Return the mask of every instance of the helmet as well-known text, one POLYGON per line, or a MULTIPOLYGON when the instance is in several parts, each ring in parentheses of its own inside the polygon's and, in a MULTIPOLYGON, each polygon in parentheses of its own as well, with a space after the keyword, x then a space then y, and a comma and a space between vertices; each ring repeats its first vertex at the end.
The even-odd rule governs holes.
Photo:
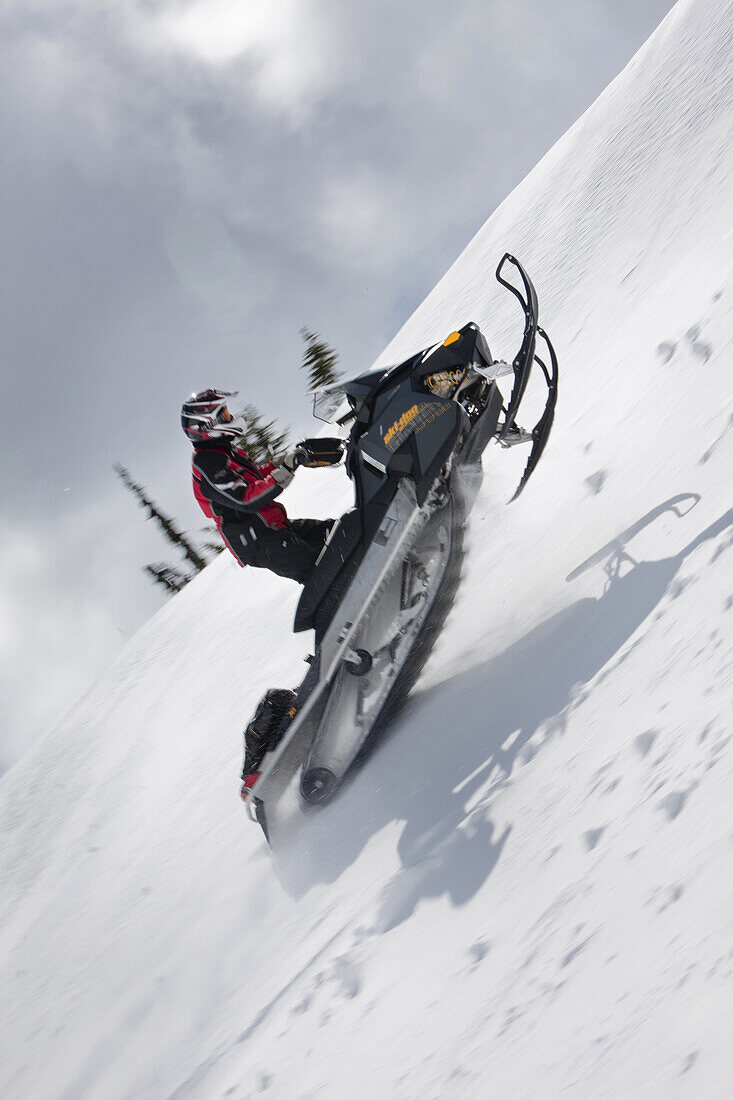
POLYGON ((183 403, 181 410, 181 423, 184 431, 193 444, 230 439, 242 434, 245 426, 242 417, 234 418, 228 408, 228 399, 237 396, 238 391, 223 391, 215 389, 209 389, 193 394, 183 403))

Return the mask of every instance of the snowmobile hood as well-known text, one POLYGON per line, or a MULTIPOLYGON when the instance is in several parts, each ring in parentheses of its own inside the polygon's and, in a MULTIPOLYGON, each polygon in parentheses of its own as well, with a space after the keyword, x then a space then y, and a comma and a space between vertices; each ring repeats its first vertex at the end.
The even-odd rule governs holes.
POLYGON ((420 381, 435 373, 461 369, 474 364, 479 367, 487 367, 494 361, 487 342, 476 323, 469 322, 459 330, 453 332, 440 344, 432 347, 423 352, 418 364, 413 370, 413 378, 420 381))
POLYGON ((356 405, 360 404, 363 399, 374 390, 389 372, 390 368, 386 368, 367 372, 344 384, 344 390, 349 397, 352 398, 356 405))

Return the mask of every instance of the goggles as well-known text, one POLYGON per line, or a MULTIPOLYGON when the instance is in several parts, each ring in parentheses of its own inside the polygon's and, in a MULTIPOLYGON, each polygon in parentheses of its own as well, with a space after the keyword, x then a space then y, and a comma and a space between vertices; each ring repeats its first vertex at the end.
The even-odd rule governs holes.
POLYGON ((228 398, 238 395, 238 391, 228 391, 208 390, 200 395, 193 394, 188 405, 189 415, 201 415, 209 417, 214 421, 220 423, 229 423, 233 418, 232 414, 228 407, 228 398))

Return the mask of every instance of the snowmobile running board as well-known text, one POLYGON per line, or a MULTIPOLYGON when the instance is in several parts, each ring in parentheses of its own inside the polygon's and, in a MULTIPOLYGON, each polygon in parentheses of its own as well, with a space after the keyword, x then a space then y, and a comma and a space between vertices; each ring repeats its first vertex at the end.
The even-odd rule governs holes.
POLYGON ((538 462, 544 449, 552 427, 557 399, 558 364, 554 349, 546 333, 538 324, 538 298, 532 282, 520 262, 509 253, 505 253, 498 265, 495 273, 497 281, 517 298, 525 316, 525 327, 521 345, 512 363, 514 382, 504 421, 497 436, 499 443, 507 447, 520 440, 510 438, 516 430, 522 431, 515 423, 515 418, 526 389, 534 361, 539 364, 548 388, 548 395, 544 411, 528 436, 532 439, 532 447, 525 469, 518 486, 510 502, 516 500, 522 491, 538 462), (522 280, 525 294, 503 276, 503 268, 507 262, 515 266, 522 280), (535 352, 537 335, 543 340, 548 350, 550 363, 549 369, 535 352))

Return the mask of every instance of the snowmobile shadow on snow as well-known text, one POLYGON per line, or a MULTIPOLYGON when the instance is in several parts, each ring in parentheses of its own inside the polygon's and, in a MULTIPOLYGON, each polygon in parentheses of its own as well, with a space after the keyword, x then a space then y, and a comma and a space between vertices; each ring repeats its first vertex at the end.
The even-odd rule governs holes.
MULTIPOLYGON (((612 555, 603 565, 609 578, 602 597, 581 599, 539 625, 498 656, 412 698, 380 748, 341 796, 316 815, 304 816, 282 850, 274 852, 280 882, 291 895, 299 896, 316 883, 332 883, 353 863, 373 835, 392 822, 405 822, 396 846, 402 867, 384 889, 377 931, 384 931, 408 918, 421 898, 447 895, 456 906, 472 898, 494 869, 511 832, 510 825, 498 836, 491 820, 491 794, 509 781, 518 761, 531 759, 554 734, 562 733, 573 709, 583 697, 583 687, 611 661, 658 605, 686 558, 701 545, 733 527, 732 508, 675 555, 656 561, 636 563, 626 551, 626 542, 664 512, 685 516, 682 501, 698 501, 691 493, 668 500, 608 544, 612 555), (540 731, 543 740, 527 744, 540 731)), ((570 577, 591 566, 584 562, 570 577)))

